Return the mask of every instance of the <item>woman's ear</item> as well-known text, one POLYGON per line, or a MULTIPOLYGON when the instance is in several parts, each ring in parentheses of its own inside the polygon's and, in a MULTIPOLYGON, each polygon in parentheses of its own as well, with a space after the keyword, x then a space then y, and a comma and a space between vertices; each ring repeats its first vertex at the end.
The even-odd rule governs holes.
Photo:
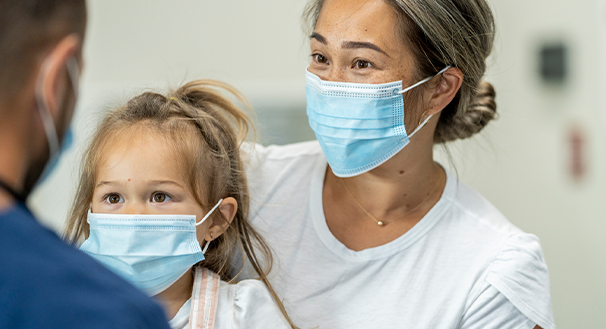
POLYGON ((219 206, 216 211, 220 212, 222 216, 213 216, 208 219, 212 219, 212 222, 205 237, 205 241, 211 241, 215 239, 225 232, 233 220, 237 211, 238 207, 237 201, 233 197, 229 197, 224 199, 219 206))
POLYGON ((462 85, 464 76, 461 70, 455 67, 451 67, 444 72, 440 77, 435 77, 439 79, 439 80, 434 89, 434 91, 429 102, 429 106, 426 112, 427 117, 435 114, 443 110, 454 98, 462 85))

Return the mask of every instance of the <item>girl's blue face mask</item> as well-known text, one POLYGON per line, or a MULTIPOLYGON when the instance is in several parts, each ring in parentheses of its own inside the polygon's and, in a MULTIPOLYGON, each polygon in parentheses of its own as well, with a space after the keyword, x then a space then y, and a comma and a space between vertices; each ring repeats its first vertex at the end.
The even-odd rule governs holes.
POLYGON ((108 268, 151 296, 156 295, 171 286, 197 263, 205 259, 204 255, 209 245, 209 240, 202 251, 196 235, 196 227, 205 221, 221 203, 222 198, 206 215, 202 220, 196 223, 196 215, 134 215, 89 213, 87 220, 90 226, 90 235, 80 248, 108 268))
MULTIPOLYGON (((410 138, 428 122, 431 116, 425 119, 411 134, 407 134, 404 123, 405 112, 402 94, 428 81, 433 77, 427 78, 405 89, 402 88, 402 81, 380 84, 365 84, 325 81, 306 70, 307 114, 311 128, 313 129, 334 174, 339 177, 351 177, 365 173, 381 165, 400 151, 410 142, 410 138)), ((445 72, 449 66, 439 72, 436 76, 445 72)))

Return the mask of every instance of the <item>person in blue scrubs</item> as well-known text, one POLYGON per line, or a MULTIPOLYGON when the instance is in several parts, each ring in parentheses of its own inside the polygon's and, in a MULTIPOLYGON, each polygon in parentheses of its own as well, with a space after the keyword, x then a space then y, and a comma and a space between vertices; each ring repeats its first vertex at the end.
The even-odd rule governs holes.
POLYGON ((82 47, 86 22, 86 0, 0 0, 0 328, 159 328, 169 328, 162 310, 156 303, 85 254, 63 242, 57 235, 41 226, 25 205, 27 197, 41 177, 45 177, 57 161, 63 145, 70 139, 69 128, 76 100, 82 47))

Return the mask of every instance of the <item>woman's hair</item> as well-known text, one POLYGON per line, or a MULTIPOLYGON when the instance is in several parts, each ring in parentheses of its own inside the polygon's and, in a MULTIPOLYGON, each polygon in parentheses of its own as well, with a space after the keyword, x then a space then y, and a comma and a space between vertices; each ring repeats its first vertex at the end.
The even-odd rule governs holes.
MULTIPOLYGON (((251 108, 243 95, 227 84, 212 80, 198 80, 186 84, 178 89, 165 95, 153 92, 146 92, 133 98, 123 106, 113 110, 104 118, 93 137, 83 159, 79 184, 66 231, 66 238, 75 244, 89 236, 90 230, 87 220, 87 214, 92 200, 99 162, 115 136, 134 128, 148 129, 165 138, 172 145, 183 168, 188 187, 199 205, 208 211, 222 198, 233 197, 238 203, 237 211, 233 220, 224 233, 211 242, 201 265, 220 275, 224 280, 235 281, 239 273, 233 276, 230 268, 235 254, 240 253, 244 259, 248 259, 269 290, 274 300, 289 323, 295 328, 287 314, 283 305, 267 278, 272 262, 272 254, 267 244, 248 221, 249 199, 247 182, 239 150, 252 124, 247 115, 230 100, 222 95, 221 91, 227 91, 246 107, 251 108), (254 251, 259 249, 267 263, 262 266, 254 251)), ((221 212, 214 212, 211 216, 226 221, 221 212)))
MULTIPOLYGON (((464 74, 463 84, 453 100, 442 112, 434 136, 434 143, 441 143, 470 137, 481 130, 496 114, 495 91, 491 84, 482 80, 486 67, 486 60, 493 48, 495 28, 492 12, 486 0, 383 0, 394 9, 400 23, 397 29, 404 43, 412 49, 417 66, 414 78, 418 80, 434 75, 447 66, 459 68, 464 74)), ((314 29, 325 0, 310 0, 303 15, 307 27, 314 29)))

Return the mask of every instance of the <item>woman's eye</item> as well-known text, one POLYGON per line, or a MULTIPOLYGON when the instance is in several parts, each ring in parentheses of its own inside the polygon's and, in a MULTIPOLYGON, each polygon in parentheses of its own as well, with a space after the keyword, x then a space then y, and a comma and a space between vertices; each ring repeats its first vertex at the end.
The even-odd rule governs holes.
POLYGON ((318 54, 315 54, 311 56, 313 56, 315 61, 318 61, 316 62, 324 64, 328 63, 328 61, 326 57, 322 55, 318 54))
POLYGON ((123 202, 122 198, 120 195, 116 194, 111 194, 107 196, 106 196, 105 200, 109 203, 112 204, 116 204, 122 202, 123 202))
POLYGON ((172 199, 171 197, 164 193, 154 193, 152 197, 152 202, 156 202, 160 203, 168 201, 172 199))
POLYGON ((365 69, 370 67, 371 66, 370 62, 362 60, 358 60, 354 63, 354 67, 357 69, 365 69))

